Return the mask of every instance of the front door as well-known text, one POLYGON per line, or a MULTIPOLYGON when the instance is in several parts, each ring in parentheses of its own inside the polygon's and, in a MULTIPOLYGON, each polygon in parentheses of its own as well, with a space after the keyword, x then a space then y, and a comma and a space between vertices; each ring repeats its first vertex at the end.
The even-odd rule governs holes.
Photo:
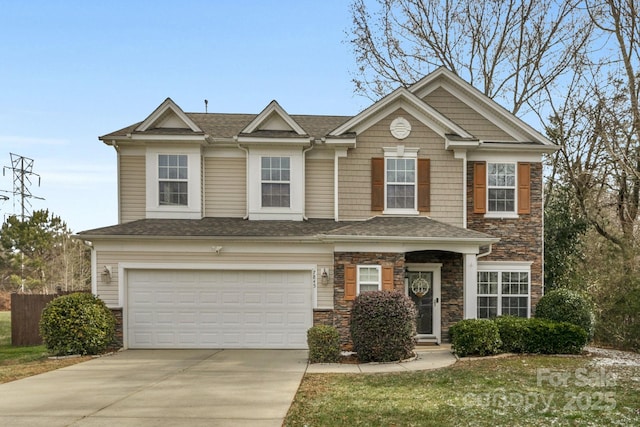
POLYGON ((405 285, 407 294, 416 305, 417 313, 416 322, 418 341, 427 342, 440 342, 440 271, 439 266, 435 267, 424 265, 407 271, 405 285))

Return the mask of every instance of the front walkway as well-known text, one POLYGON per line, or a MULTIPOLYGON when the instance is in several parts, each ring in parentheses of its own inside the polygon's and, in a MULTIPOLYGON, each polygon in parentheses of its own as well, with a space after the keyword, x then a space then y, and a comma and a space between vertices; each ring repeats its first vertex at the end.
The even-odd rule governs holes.
POLYGON ((451 347, 448 343, 438 346, 415 347, 416 357, 408 362, 376 363, 350 364, 331 363, 309 364, 305 373, 311 374, 320 373, 368 373, 401 372, 428 370, 441 368, 449 366, 455 363, 457 359, 451 352, 451 347))

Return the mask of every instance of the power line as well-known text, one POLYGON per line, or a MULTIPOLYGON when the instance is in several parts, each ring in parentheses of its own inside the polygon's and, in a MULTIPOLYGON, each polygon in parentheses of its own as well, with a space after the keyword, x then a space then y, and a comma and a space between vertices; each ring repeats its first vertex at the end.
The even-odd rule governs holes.
POLYGON ((38 187, 40 184, 41 176, 33 172, 34 159, 29 158, 12 153, 10 153, 11 162, 11 166, 3 166, 3 176, 6 170, 11 170, 13 175, 13 189, 12 193, 14 196, 14 210, 15 208, 15 200, 16 196, 20 196, 21 221, 25 221, 25 218, 29 216, 29 211, 32 207, 30 199, 45 200, 41 197, 35 196, 31 193, 30 188, 33 184, 33 180, 36 176, 38 187))

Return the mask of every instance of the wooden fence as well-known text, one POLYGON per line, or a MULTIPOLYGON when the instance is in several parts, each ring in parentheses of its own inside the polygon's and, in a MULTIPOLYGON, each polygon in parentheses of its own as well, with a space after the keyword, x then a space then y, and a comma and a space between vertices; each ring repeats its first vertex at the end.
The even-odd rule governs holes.
POLYGON ((43 343, 42 339, 39 333, 39 324, 42 312, 45 306, 51 301, 59 295, 53 294, 21 294, 13 293, 11 296, 11 340, 12 346, 22 346, 39 345, 43 343))
MULTIPOLYGON (((27 346, 44 344, 39 332, 39 324, 43 310, 48 303, 59 296, 69 294, 74 292, 61 291, 56 294, 25 294, 11 293, 11 340, 12 346, 27 346)), ((77 292, 89 292, 87 291, 74 291, 77 292)))

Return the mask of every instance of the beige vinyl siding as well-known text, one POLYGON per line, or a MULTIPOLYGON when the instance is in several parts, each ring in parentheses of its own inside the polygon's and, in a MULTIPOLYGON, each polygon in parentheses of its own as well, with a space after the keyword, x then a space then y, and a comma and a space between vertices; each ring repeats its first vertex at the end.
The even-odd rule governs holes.
POLYGON ((128 222, 140 219, 144 219, 146 215, 146 183, 145 156, 133 156, 121 155, 119 161, 120 161, 119 174, 120 172, 119 181, 120 196, 119 207, 120 210, 119 214, 120 222, 128 222))
POLYGON ((513 141, 515 139, 499 128, 484 117, 443 88, 438 88, 424 98, 426 102, 477 138, 486 141, 513 141))
POLYGON ((445 150, 443 138, 402 109, 398 109, 358 136, 357 148, 348 150, 348 157, 339 159, 339 220, 366 219, 381 212, 371 211, 371 157, 384 157, 383 147, 395 147, 400 143, 407 147, 419 147, 418 158, 430 158, 431 211, 420 213, 439 221, 462 227, 462 209, 463 204, 462 183, 463 175, 461 159, 454 159, 452 152, 445 150), (391 135, 389 128, 391 121, 400 115, 410 122, 412 130, 409 136, 400 142, 391 135))
POLYGON ((204 162, 204 216, 211 217, 244 217, 246 214, 246 158, 214 157, 205 157, 204 162))
POLYGON ((334 218, 334 163, 333 159, 306 159, 306 180, 305 213, 308 218, 334 218))
POLYGON ((97 266, 97 294, 110 307, 118 307, 118 299, 119 263, 171 264, 179 268, 178 264, 183 263, 191 265, 201 263, 212 268, 221 268, 231 270, 241 270, 248 265, 254 266, 262 264, 285 265, 317 265, 317 302, 318 308, 333 308, 333 279, 332 275, 333 265, 333 254, 329 251, 325 254, 294 253, 288 252, 254 253, 225 253, 225 246, 219 255, 213 256, 211 251, 190 251, 180 250, 161 252, 163 251, 108 251, 100 250, 96 252, 97 266), (329 274, 329 285, 322 285, 320 276, 324 267, 329 274), (105 266, 111 266, 112 272, 111 281, 107 282, 107 277, 101 273, 105 266))

